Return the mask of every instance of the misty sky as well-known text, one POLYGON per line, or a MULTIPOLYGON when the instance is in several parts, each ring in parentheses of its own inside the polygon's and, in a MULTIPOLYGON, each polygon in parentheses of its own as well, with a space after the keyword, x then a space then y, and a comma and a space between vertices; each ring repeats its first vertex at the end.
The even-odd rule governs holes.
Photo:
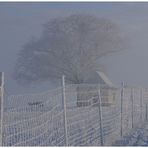
MULTIPOLYGON (((12 71, 17 58, 17 53, 21 50, 23 45, 33 37, 39 37, 42 31, 42 25, 46 23, 51 18, 58 16, 67 16, 74 13, 83 13, 92 14, 99 17, 103 17, 111 19, 120 26, 120 27, 129 40, 129 45, 128 49, 113 55, 110 55, 102 59, 101 63, 105 63, 109 78, 116 84, 120 84, 122 80, 130 84, 141 85, 148 86, 148 3, 114 3, 100 3, 102 2, 94 3, 53 3, 49 2, 43 3, 2 3, 1 1, 0 6, 0 70, 5 72, 5 83, 7 90, 10 94, 16 94, 28 92, 32 92, 36 91, 32 89, 24 89, 16 84, 16 82, 12 78, 12 71)), ((46 90, 51 88, 48 84, 40 86, 38 90, 46 90)))

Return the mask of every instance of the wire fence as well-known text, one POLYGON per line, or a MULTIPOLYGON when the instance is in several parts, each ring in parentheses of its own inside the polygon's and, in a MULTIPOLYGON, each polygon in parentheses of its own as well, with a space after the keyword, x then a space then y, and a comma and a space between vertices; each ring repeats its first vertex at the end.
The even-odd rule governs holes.
POLYGON ((136 126, 148 119, 147 111, 148 111, 147 105, 148 93, 148 89, 139 87, 128 87, 123 86, 120 88, 111 88, 105 85, 78 84, 66 85, 63 83, 62 87, 58 88, 54 90, 45 92, 38 94, 16 95, 11 95, 4 98, 4 104, 2 134, 2 145, 5 146, 91 146, 110 145, 130 131, 132 128, 136 128, 136 126))

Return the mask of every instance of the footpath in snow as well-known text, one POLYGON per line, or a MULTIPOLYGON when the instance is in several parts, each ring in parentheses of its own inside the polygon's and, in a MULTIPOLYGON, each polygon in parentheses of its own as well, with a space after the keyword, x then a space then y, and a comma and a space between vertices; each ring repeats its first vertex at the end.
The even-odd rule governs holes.
POLYGON ((113 145, 114 146, 148 146, 148 122, 146 122, 142 127, 138 127, 138 128, 132 131, 132 132, 125 136, 120 140, 116 141, 113 145))

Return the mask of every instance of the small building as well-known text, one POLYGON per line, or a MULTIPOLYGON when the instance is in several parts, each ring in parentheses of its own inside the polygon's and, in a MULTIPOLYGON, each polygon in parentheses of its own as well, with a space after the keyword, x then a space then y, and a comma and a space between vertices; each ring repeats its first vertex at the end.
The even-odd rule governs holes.
POLYGON ((94 73, 87 79, 86 83, 78 85, 77 90, 77 106, 81 107, 82 106, 87 106, 91 105, 93 106, 97 106, 99 102, 98 91, 100 87, 100 91, 101 101, 103 106, 107 106, 115 104, 116 100, 115 99, 116 93, 116 89, 112 82, 109 79, 103 72, 98 71, 94 73))

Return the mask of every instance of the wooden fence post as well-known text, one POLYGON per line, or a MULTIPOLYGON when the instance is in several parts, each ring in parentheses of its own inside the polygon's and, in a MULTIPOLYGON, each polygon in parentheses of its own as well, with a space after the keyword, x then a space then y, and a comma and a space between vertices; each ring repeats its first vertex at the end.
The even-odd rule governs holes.
POLYGON ((123 134, 123 104, 124 90, 124 82, 122 82, 121 91, 121 121, 120 134, 121 138, 123 134))
POLYGON ((134 90, 135 89, 131 88, 131 108, 132 110, 131 115, 132 113, 131 117, 132 115, 132 129, 134 126, 134 90))
POLYGON ((140 116, 140 120, 143 121, 143 88, 141 86, 140 93, 140 105, 141 111, 140 116))
POLYGON ((65 77, 63 74, 62 79, 62 101, 64 113, 63 115, 64 121, 64 130, 65 142, 65 146, 68 146, 68 140, 67 127, 67 120, 66 107, 66 101, 65 88, 65 77))
POLYGON ((1 79, 0 77, 0 146, 3 146, 3 121, 4 107, 4 72, 1 72, 0 75, 1 79))
POLYGON ((100 86, 99 86, 98 90, 98 94, 99 108, 99 117, 100 121, 99 119, 100 126, 100 130, 101 142, 101 146, 104 146, 104 140, 103 129, 102 116, 102 102, 101 97, 100 86))
POLYGON ((148 103, 146 103, 146 122, 148 119, 148 103))

